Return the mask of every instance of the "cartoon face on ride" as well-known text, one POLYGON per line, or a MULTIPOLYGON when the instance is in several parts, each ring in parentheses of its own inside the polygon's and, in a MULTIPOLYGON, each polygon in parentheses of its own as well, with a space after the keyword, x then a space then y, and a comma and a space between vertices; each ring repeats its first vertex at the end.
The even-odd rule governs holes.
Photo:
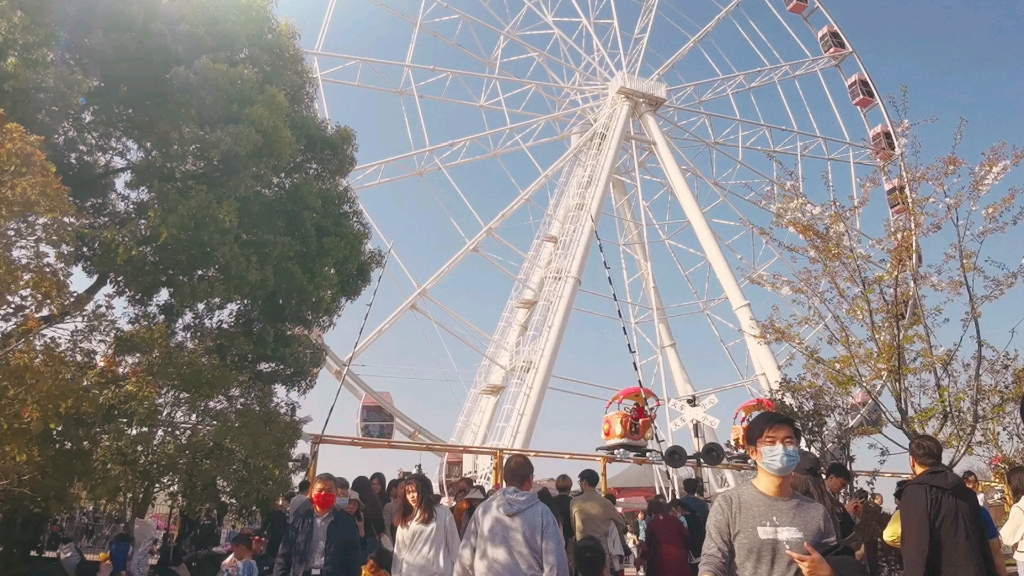
POLYGON ((607 447, 644 449, 655 436, 655 428, 654 423, 661 401, 651 390, 637 386, 624 389, 617 393, 607 404, 602 427, 602 437, 607 447))

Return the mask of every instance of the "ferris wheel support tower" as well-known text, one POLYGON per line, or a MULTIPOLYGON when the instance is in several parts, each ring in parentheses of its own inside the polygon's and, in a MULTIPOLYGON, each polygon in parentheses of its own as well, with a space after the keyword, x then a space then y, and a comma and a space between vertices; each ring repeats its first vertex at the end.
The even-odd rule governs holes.
MULTIPOLYGON (((667 85, 660 81, 620 74, 609 84, 607 101, 588 130, 573 164, 564 171, 554 202, 531 247, 489 346, 452 437, 452 443, 517 448, 529 447, 593 241, 594 229, 611 190, 618 210, 630 210, 622 182, 615 177, 627 128, 636 117, 653 143, 654 151, 738 318, 759 380, 765 390, 776 386, 780 377, 778 364, 769 346, 761 340, 756 318, 673 153, 671 145, 659 127, 654 110, 666 101, 667 85)), ((645 278, 649 299, 655 310, 658 343, 663 360, 668 364, 677 394, 694 394, 694 388, 680 358, 658 293, 646 245, 634 241, 631 252, 645 278)), ((486 457, 466 455, 462 473, 488 479, 494 466, 486 457)), ((627 214, 627 235, 636 238, 641 233, 633 217, 627 214)), ((717 440, 713 429, 704 432, 711 441, 717 440)))

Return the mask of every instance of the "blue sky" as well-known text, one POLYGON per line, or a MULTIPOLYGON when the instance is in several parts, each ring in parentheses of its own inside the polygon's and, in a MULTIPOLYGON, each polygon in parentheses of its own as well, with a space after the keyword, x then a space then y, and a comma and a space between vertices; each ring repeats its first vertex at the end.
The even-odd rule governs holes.
MULTIPOLYGON (((971 120, 964 150, 971 156, 995 141, 1021 142, 1024 117, 1019 112, 1024 104, 1024 43, 1016 26, 1024 17, 1024 2, 894 1, 867 0, 858 2, 832 2, 827 5, 883 94, 896 93, 901 85, 909 86, 913 117, 937 116, 938 122, 922 129, 932 155, 945 152, 959 116, 971 120)), ((458 414, 460 401, 473 378, 473 371, 443 371, 449 352, 460 366, 467 365, 461 352, 418 344, 406 336, 434 327, 412 324, 390 341, 383 338, 370 363, 376 366, 416 366, 417 370, 376 369, 393 377, 373 383, 395 395, 397 404, 442 437, 447 437, 458 414)), ((448 220, 420 188, 411 193, 399 190, 364 198, 375 219, 403 224, 390 234, 416 280, 420 282, 458 247, 458 238, 440 231, 448 220)), ((576 341, 559 359, 557 372, 578 374, 599 382, 610 373, 626 387, 632 378, 621 339, 608 338, 609 322, 574 318, 570 328, 576 341)), ((603 406, 598 402, 549 392, 533 447, 588 452, 594 447, 603 406)), ((400 60, 407 45, 384 31, 378 10, 361 0, 340 0, 334 22, 358 23, 348 37, 328 39, 336 51, 353 51, 362 44, 400 60)), ((332 120, 357 127, 363 152, 369 155, 405 133, 397 118, 378 110, 378 100, 370 96, 332 105, 332 120), (374 117, 378 125, 367 124, 366 117, 374 117)), ((450 299, 465 296, 466 308, 459 311, 481 326, 492 326, 507 295, 507 285, 485 279, 483 271, 472 268, 459 273, 446 289, 450 299), (473 303, 488 300, 497 303, 489 307, 473 303)), ((398 467, 408 469, 421 460, 418 454, 327 448, 323 450, 320 468, 349 477, 381 470, 390 478, 398 467)), ((323 0, 280 0, 279 13, 300 27, 304 47, 313 46, 327 2, 323 0)), ((352 346, 355 330, 365 310, 365 299, 350 306, 327 341, 344 357, 352 346)), ((319 426, 338 384, 335 379, 324 373, 314 391, 301 401, 319 426)), ((353 434, 357 401, 344 391, 327 432, 353 434)), ((387 276, 380 300, 371 314, 371 328, 399 297, 394 280, 387 276)), ((717 366, 698 352, 687 359, 687 368, 698 377, 714 378, 717 366)), ((582 466, 540 462, 537 473, 542 476, 579 470, 582 466)), ((724 420, 719 433, 726 436, 733 403, 726 396, 717 415, 724 420)), ((502 182, 488 181, 491 195, 499 199, 510 190, 502 182)), ((885 468, 905 468, 900 457, 885 468)), ((423 457, 424 466, 431 469, 435 459, 423 457)), ((444 139, 444 126, 431 138, 444 139)), ((393 261, 388 273, 401 275, 393 261)), ((529 217, 523 217, 522 228, 529 231, 529 217)), ((374 374, 374 367, 363 367, 360 372, 374 374)), ((1004 246, 1000 251, 1020 250, 1015 246, 1004 246)), ((473 179, 471 171, 461 177, 473 179)))

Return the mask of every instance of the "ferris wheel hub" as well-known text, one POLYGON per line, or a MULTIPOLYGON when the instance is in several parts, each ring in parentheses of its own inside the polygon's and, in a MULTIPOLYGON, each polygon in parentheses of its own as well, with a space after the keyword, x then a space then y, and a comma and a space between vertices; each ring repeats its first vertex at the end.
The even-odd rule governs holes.
POLYGON ((667 101, 668 86, 664 81, 618 72, 609 84, 609 95, 620 95, 636 101, 645 101, 656 109, 667 101))

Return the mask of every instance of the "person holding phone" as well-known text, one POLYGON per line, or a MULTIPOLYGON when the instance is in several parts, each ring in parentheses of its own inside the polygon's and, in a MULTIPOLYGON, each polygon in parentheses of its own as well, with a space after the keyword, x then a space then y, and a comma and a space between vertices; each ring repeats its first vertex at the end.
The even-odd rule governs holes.
POLYGON ((763 412, 750 421, 744 438, 748 455, 757 465, 757 475, 753 480, 721 494, 711 508, 698 572, 700 576, 850 576, 866 574, 866 567, 855 559, 847 556, 828 557, 840 548, 832 519, 822 505, 794 491, 792 484, 793 473, 801 459, 800 449, 801 431, 793 419, 778 412, 763 412))

